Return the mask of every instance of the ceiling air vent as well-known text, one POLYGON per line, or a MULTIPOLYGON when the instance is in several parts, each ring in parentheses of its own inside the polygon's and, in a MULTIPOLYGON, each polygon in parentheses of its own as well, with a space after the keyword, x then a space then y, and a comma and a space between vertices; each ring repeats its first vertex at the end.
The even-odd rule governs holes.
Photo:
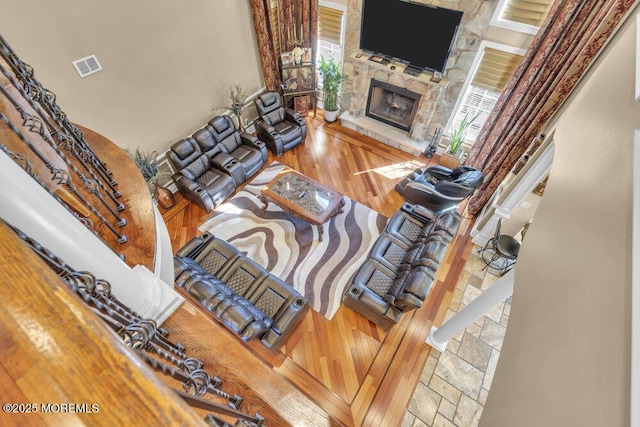
POLYGON ((84 77, 91 74, 96 72, 102 69, 95 55, 90 55, 90 56, 74 61, 73 60, 73 64, 80 76, 84 77))

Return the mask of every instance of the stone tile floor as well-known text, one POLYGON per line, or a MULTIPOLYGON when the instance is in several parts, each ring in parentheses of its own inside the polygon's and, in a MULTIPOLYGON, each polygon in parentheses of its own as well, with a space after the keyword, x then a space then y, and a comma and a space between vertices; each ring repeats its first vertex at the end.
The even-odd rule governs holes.
MULTIPOLYGON (((449 341, 444 354, 432 349, 401 427, 448 427, 452 426, 465 427, 477 426, 488 394, 498 360, 509 316, 511 304, 509 298, 455 336, 449 341)), ((482 270, 485 265, 477 254, 479 247, 474 247, 458 283, 445 318, 445 321, 479 295, 499 278, 492 269, 482 270)))

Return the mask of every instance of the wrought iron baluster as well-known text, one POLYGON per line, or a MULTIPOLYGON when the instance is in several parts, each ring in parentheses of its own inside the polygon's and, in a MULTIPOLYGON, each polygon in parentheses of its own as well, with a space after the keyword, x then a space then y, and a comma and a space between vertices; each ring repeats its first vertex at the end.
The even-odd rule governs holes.
MULTIPOLYGON (((125 205, 116 199, 121 196, 121 192, 113 188, 107 189, 103 183, 100 176, 97 175, 87 162, 87 160, 91 160, 93 153, 85 147, 83 147, 75 142, 73 138, 62 132, 50 121, 48 116, 43 112, 39 105, 28 94, 10 72, 0 65, 0 71, 10 82, 23 98, 34 110, 40 114, 40 118, 36 118, 31 115, 23 115, 24 125, 29 125, 31 131, 37 133, 51 145, 55 145, 55 141, 45 138, 44 131, 44 126, 45 125, 50 134, 58 141, 58 145, 64 149, 72 153, 85 170, 98 185, 110 198, 115 204, 118 211, 125 210, 125 205), (30 125, 29 120, 33 120, 30 125), (39 120, 44 120, 44 124, 39 120)), ((19 104, 16 108, 22 113, 24 110, 19 104)))
POLYGON ((205 400, 178 390, 174 391, 192 406, 209 411, 218 413, 229 416, 233 416, 243 421, 252 423, 251 425, 259 427, 263 425, 264 419, 259 413, 252 417, 241 412, 221 406, 207 400, 205 400))
MULTIPOLYGON (((236 418, 239 425, 262 426, 264 419, 258 412, 253 416, 242 412, 238 409, 243 400, 239 395, 232 396, 219 389, 221 382, 217 377, 212 378, 203 368, 201 360, 177 356, 159 346, 160 340, 166 340, 166 331, 159 329, 153 321, 142 318, 122 304, 110 292, 111 285, 106 281, 99 279, 89 272, 76 271, 63 260, 18 229, 12 227, 19 237, 24 241, 57 273, 70 289, 81 297, 92 311, 96 313, 113 329, 122 337, 126 344, 134 350, 152 368, 180 381, 186 391, 174 390, 190 405, 215 413, 236 418), (227 401, 228 407, 203 398, 208 392, 227 401), (176 366, 169 365, 150 355, 151 351, 176 366), (111 309, 112 305, 119 308, 111 309)), ((180 346, 171 345, 176 349, 180 346)))
POLYGON ((83 183, 85 189, 96 197, 112 214, 118 222, 117 225, 122 226, 126 225, 126 219, 120 217, 117 211, 103 198, 96 181, 88 178, 78 169, 74 163, 69 160, 45 131, 44 127, 38 118, 25 111, 20 105, 8 92, 5 88, 0 87, 0 92, 11 102, 14 107, 21 115, 24 125, 29 127, 32 132, 36 133, 44 140, 48 143, 48 144, 64 162, 78 177, 83 183))
MULTIPOLYGON (((0 111, 0 120, 4 122, 9 128, 44 164, 50 171, 55 181, 66 186, 85 206, 89 208, 94 215, 118 238, 118 243, 124 243, 127 241, 127 237, 116 230, 92 204, 88 202, 82 194, 80 194, 72 182, 67 172, 58 168, 55 168, 47 158, 35 147, 5 115, 0 111)), ((0 91, 4 91, 1 87, 0 91)))
POLYGON ((106 164, 98 159, 97 155, 93 152, 84 139, 84 134, 69 121, 65 114, 55 102, 56 96, 42 85, 35 77, 33 68, 21 60, 4 39, 0 35, 0 54, 11 67, 15 75, 19 78, 30 98, 39 103, 56 122, 60 128, 65 130, 69 136, 77 141, 79 145, 86 149, 90 156, 90 162, 108 186, 115 190, 117 183, 112 176, 112 172, 107 169, 106 164))
POLYGON ((78 213, 74 211, 58 196, 46 186, 32 170, 31 165, 28 159, 22 155, 9 150, 7 146, 3 144, 0 144, 0 149, 4 152, 13 160, 33 179, 46 191, 73 216, 96 236, 106 245, 106 242, 99 236, 94 228, 94 222, 89 218, 81 217, 78 213))

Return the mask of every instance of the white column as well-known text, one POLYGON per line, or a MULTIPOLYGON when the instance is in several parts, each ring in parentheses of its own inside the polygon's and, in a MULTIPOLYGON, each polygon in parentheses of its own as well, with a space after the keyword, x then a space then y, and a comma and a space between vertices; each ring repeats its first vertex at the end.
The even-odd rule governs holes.
POLYGON ((541 147, 530 159, 518 176, 518 180, 516 184, 510 183, 504 188, 499 188, 497 196, 492 199, 491 205, 487 205, 477 217, 471 232, 472 242, 483 247, 493 235, 499 219, 504 221, 509 219, 513 211, 521 202, 526 195, 531 192, 540 181, 543 176, 550 170, 553 160, 555 145, 554 146, 553 134, 547 136, 547 143, 541 147), (492 217, 485 221, 484 218, 489 213, 492 217))
POLYGON ((455 314, 438 328, 433 325, 425 342, 441 352, 445 351, 448 341, 455 335, 465 329, 475 321, 484 315, 512 295, 513 291, 514 277, 514 268, 499 279, 491 286, 465 307, 455 314))
POLYGON ((19 229, 55 254, 76 270, 91 272, 96 277, 108 281, 111 285, 113 294, 121 301, 143 317, 153 319, 160 325, 184 300, 178 293, 143 266, 137 266, 133 270, 124 262, 99 238, 77 220, 45 190, 12 160, 4 153, 0 151, 0 218, 19 229))

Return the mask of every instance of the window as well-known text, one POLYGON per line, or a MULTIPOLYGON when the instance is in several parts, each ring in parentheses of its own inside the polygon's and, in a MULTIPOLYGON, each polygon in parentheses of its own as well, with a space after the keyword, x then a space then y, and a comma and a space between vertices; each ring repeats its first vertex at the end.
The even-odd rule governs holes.
POLYGON ((280 49, 279 28, 278 9, 278 4, 276 0, 272 0, 270 3, 269 16, 270 23, 272 30, 273 40, 272 40, 275 50, 276 58, 280 58, 280 49))
POLYGON ((460 97, 448 129, 457 126, 466 115, 470 118, 479 115, 469 128, 464 145, 468 148, 475 141, 489 114, 495 105, 503 89, 521 60, 524 53, 523 49, 518 49, 507 46, 489 42, 483 42, 475 59, 463 90, 463 95, 460 97))
POLYGON ((342 6, 321 1, 319 5, 319 11, 318 16, 319 22, 318 41, 317 60, 322 56, 326 58, 333 57, 337 62, 342 63, 342 45, 344 37, 344 19, 347 11, 342 6))
POLYGON ((478 116, 469 127, 466 136, 466 140, 471 141, 475 141, 489 114, 495 105, 499 97, 499 93, 477 87, 470 85, 464 98, 463 102, 454 122, 453 127, 461 121, 467 114, 470 119, 477 115, 478 116))
POLYGON ((544 21, 549 10, 554 0, 500 0, 495 13, 491 21, 491 25, 497 26, 529 34, 535 34, 544 21))

